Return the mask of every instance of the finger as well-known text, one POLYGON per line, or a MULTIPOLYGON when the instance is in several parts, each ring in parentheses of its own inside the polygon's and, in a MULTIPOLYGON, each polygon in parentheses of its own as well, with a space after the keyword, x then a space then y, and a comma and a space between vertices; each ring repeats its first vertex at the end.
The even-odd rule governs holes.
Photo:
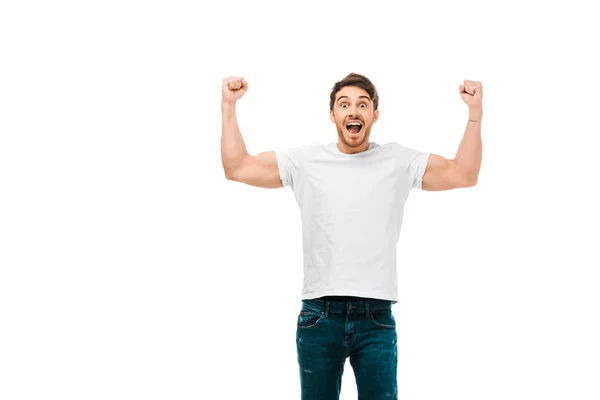
POLYGON ((471 92, 477 85, 476 82, 472 81, 467 81, 466 85, 470 90, 471 88, 471 92))
POLYGON ((479 81, 465 80, 465 84, 470 87, 477 88, 479 88, 481 91, 482 85, 480 81, 479 81))

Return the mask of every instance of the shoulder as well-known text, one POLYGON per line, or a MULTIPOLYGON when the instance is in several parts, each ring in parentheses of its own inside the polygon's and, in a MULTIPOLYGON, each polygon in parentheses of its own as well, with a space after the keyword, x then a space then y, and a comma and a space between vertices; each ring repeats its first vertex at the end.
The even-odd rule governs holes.
POLYGON ((303 160, 308 158, 317 151, 319 150, 320 144, 316 142, 311 143, 297 144, 293 144, 279 149, 274 151, 274 152, 279 164, 291 163, 295 165, 299 164, 303 160))
POLYGON ((393 146, 395 150, 395 153, 402 163, 407 170, 411 170, 414 169, 420 171, 424 171, 429 163, 430 157, 430 153, 419 149, 418 148, 409 146, 394 142, 393 146))
POLYGON ((405 145, 395 142, 390 142, 389 144, 391 148, 393 148, 396 153, 400 156, 407 159, 411 159, 418 155, 425 154, 425 153, 414 147, 409 146, 405 145))
POLYGON ((274 151, 279 154, 290 156, 303 154, 311 151, 314 146, 313 142, 306 144, 292 144, 274 151))

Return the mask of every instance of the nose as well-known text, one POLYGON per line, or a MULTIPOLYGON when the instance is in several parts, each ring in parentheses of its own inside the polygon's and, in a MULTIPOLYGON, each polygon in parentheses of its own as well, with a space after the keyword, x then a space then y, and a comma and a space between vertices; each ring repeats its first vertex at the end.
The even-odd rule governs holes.
POLYGON ((351 108, 349 110, 348 116, 351 118, 355 118, 359 115, 357 110, 359 109, 355 106, 351 106, 351 108))

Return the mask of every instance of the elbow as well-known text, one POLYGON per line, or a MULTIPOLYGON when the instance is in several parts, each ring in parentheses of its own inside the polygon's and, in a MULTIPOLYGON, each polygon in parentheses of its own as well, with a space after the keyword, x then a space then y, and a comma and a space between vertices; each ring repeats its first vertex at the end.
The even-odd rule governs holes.
POLYGON ((234 180, 234 173, 231 169, 225 168, 224 169, 224 175, 227 181, 228 180, 234 180))
POLYGON ((230 163, 229 162, 226 166, 224 162, 223 165, 223 169, 224 175, 227 180, 235 180, 236 178, 237 172, 239 165, 235 166, 230 163))
POLYGON ((458 180, 458 187, 464 188, 476 186, 478 182, 478 171, 470 171, 468 172, 464 171, 460 176, 458 180))
POLYGON ((226 171, 225 176, 226 180, 231 181, 235 181, 236 179, 234 174, 230 173, 227 173, 226 171))
POLYGON ((455 174, 457 186, 463 188, 476 186, 478 182, 478 178, 480 167, 458 165, 458 163, 455 163, 455 174))
POLYGON ((478 173, 474 173, 476 174, 471 174, 466 177, 464 181, 465 183, 465 187, 472 187, 477 185, 478 181, 478 173))
POLYGON ((235 162, 230 161, 222 164, 224 172, 225 178, 229 180, 235 181, 239 179, 240 172, 243 170, 248 156, 244 156, 235 160, 235 162))

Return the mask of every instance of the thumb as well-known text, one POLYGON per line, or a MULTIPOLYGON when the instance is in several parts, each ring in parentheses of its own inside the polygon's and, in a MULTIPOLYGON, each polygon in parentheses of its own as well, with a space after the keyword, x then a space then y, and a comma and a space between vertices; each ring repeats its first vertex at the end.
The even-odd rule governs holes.
POLYGON ((459 88, 459 94, 462 94, 464 91, 464 85, 460 85, 459 88))

